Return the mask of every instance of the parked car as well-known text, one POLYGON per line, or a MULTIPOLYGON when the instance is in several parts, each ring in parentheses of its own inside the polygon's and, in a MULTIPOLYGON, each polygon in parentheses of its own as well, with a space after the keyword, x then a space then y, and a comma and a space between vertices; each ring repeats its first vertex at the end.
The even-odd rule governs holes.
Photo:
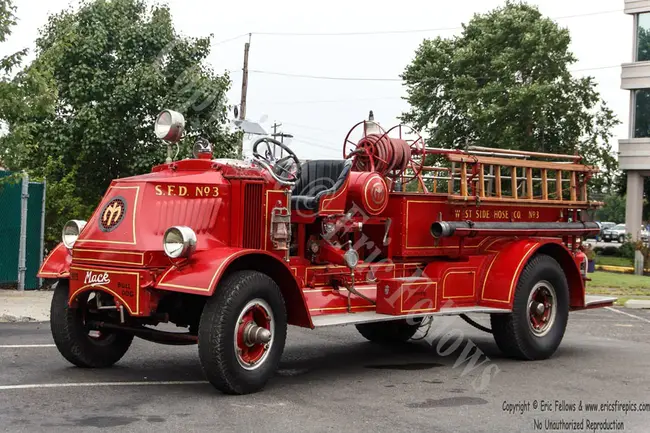
POLYGON ((639 237, 642 242, 648 242, 648 241, 650 237, 650 232, 644 227, 642 227, 639 233, 639 237))
POLYGON ((617 224, 614 222, 596 222, 599 224, 600 228, 600 233, 595 236, 595 239, 598 241, 602 240, 603 238, 604 231, 615 226, 617 224))
POLYGON ((614 226, 607 229, 603 231, 602 237, 604 242, 617 241, 621 243, 625 242, 626 236, 626 229, 625 224, 618 224, 614 226))

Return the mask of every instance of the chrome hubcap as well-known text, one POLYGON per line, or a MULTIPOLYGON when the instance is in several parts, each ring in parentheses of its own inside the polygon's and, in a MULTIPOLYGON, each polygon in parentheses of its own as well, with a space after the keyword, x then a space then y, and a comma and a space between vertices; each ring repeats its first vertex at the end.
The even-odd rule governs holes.
POLYGON ((258 298, 250 301, 246 304, 240 313, 237 320, 234 332, 234 347, 237 360, 241 367, 247 370, 254 370, 264 363, 267 358, 274 341, 274 319, 272 311, 267 302, 258 298))
POLYGON ((552 327, 555 321, 557 306, 557 298, 554 286, 546 280, 542 280, 537 283, 531 291, 528 299, 527 308, 527 316, 529 320, 529 326, 534 335, 538 337, 542 337, 548 333, 552 327))

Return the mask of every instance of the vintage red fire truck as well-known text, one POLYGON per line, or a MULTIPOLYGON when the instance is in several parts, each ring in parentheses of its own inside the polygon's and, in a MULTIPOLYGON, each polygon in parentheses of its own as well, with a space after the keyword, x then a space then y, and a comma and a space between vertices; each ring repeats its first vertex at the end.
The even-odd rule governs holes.
MULTIPOLYGON (((588 199, 587 183, 597 169, 580 163, 581 157, 478 147, 455 150, 427 147, 419 134, 405 124, 386 130, 373 120, 359 122, 344 139, 342 159, 300 161, 289 147, 268 137, 255 141, 252 161, 213 158, 211 145, 203 139, 196 142, 193 158, 161 164, 147 174, 113 180, 89 221, 71 220, 63 228, 62 241, 43 262, 39 277, 59 280, 52 299, 51 330, 58 350, 69 362, 80 367, 109 367, 121 359, 136 337, 163 344, 196 344, 206 378, 223 393, 242 394, 260 391, 277 369, 285 344, 288 325, 310 328, 350 324, 371 342, 390 343, 408 341, 427 318, 442 315, 461 315, 476 326, 467 313, 488 313, 495 342, 506 355, 525 360, 550 358, 563 338, 570 311, 611 305, 616 299, 586 296, 587 262, 580 240, 600 230, 595 223, 585 222, 588 210, 600 205, 588 199), (186 330, 174 333, 154 326, 168 322, 186 330)), ((156 118, 156 135, 170 143, 178 142, 184 131, 183 115, 166 109, 156 118)))

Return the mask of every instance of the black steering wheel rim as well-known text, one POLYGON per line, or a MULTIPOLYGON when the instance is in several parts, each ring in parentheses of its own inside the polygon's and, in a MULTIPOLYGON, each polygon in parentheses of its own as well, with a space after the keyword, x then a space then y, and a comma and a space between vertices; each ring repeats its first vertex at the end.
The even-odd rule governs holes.
POLYGON ((297 156, 288 146, 281 142, 272 138, 266 137, 262 137, 253 144, 253 157, 258 163, 268 170, 275 180, 282 184, 289 185, 294 185, 301 176, 301 166, 299 158, 297 156), (280 164, 291 159, 294 161, 296 166, 296 172, 290 177, 282 176, 278 173, 278 169, 287 173, 290 172, 280 164), (275 147, 280 147, 283 151, 287 153, 287 156, 276 160, 274 156, 270 155, 271 148, 270 143, 275 147), (258 146, 263 143, 265 143, 267 147, 267 156, 265 157, 258 152, 258 146))

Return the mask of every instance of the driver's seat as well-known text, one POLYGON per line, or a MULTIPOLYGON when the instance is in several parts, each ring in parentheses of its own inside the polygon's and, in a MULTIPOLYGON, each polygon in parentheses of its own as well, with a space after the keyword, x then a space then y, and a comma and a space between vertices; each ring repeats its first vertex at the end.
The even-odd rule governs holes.
POLYGON ((301 167, 301 176, 293 187, 291 201, 292 209, 297 210, 318 211, 321 206, 321 201, 325 198, 330 198, 335 196, 346 186, 352 166, 352 160, 349 159, 345 160, 315 160, 304 163, 301 167))

